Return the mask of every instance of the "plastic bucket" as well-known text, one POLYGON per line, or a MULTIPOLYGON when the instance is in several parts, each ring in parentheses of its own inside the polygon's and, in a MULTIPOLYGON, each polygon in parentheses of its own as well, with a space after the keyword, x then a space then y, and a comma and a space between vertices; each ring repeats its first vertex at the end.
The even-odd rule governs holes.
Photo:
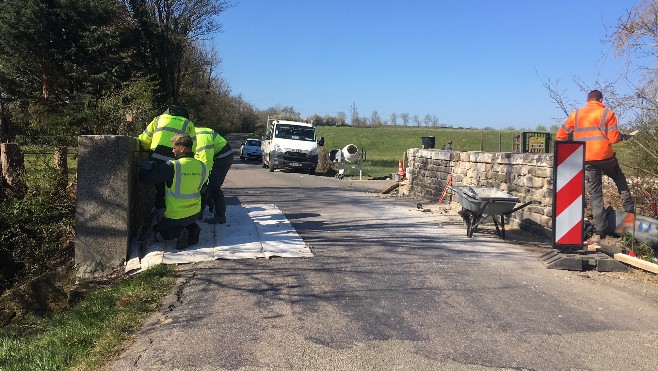
POLYGON ((434 149, 435 147, 435 137, 433 136, 429 136, 427 137, 421 137, 422 143, 422 148, 425 149, 434 149))

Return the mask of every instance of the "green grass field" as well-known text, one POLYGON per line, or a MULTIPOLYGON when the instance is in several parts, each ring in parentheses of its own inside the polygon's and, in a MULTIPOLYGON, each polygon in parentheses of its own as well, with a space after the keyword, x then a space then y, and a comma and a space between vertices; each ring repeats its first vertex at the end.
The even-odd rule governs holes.
MULTIPOLYGON (((344 127, 329 127, 323 126, 318 128, 318 137, 323 136, 325 140, 324 150, 341 149, 350 143, 366 151, 366 159, 363 172, 364 177, 375 177, 388 176, 392 173, 398 173, 398 161, 402 160, 407 148, 422 148, 422 137, 435 137, 436 148, 440 148, 449 141, 453 141, 452 148, 456 151, 462 151, 511 152, 513 147, 513 136, 521 133, 517 131, 503 130, 482 130, 438 128, 399 127, 364 128, 344 127)), ((347 169, 346 176, 358 176, 358 170, 352 169, 347 169)))

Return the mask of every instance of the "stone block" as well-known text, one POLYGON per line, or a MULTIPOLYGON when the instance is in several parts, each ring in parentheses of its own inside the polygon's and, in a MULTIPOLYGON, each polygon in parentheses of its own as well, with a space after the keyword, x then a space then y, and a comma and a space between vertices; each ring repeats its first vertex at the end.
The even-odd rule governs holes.
POLYGON ((536 166, 538 167, 533 167, 531 171, 531 174, 535 176, 544 178, 548 178, 552 177, 553 173, 553 169, 552 167, 548 168, 549 167, 536 166))
POLYGON ((459 161, 463 163, 466 162, 471 162, 470 155, 471 152, 460 152, 459 155, 459 161))
POLYGON ((506 152, 502 153, 496 153, 495 160, 497 163, 502 164, 507 164, 505 165, 511 164, 512 153, 506 152))
POLYGON ((491 163, 494 159, 494 153, 483 152, 479 152, 474 155, 475 161, 473 162, 491 163))
POLYGON ((78 278, 91 278, 105 276, 123 265, 128 253, 131 233, 131 220, 132 196, 135 190, 137 166, 135 156, 138 146, 137 138, 125 136, 113 136, 91 135, 89 136, 80 136, 78 142, 78 169, 75 226, 76 230, 75 251, 75 260, 78 278))
POLYGON ((546 178, 532 177, 532 188, 542 188, 546 186, 546 178))

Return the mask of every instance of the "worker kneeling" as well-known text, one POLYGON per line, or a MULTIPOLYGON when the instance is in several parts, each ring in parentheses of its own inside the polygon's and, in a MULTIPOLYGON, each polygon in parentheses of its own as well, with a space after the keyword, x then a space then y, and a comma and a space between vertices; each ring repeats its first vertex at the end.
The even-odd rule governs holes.
POLYGON ((176 249, 182 249, 199 242, 200 227, 195 223, 201 210, 201 188, 206 181, 208 176, 206 165, 194 157, 192 140, 190 136, 179 133, 172 138, 172 150, 175 158, 154 169, 152 161, 145 161, 140 169, 139 180, 143 185, 152 185, 164 182, 166 187, 165 200, 165 208, 164 218, 154 226, 155 238, 159 241, 163 241, 178 238, 176 249))

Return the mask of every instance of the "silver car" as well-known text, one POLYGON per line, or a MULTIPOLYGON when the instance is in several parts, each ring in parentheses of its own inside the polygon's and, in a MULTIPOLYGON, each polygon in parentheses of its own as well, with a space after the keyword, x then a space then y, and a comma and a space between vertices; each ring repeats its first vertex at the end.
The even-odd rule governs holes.
POLYGON ((261 139, 247 138, 242 144, 240 150, 240 159, 243 160, 247 159, 252 160, 260 160, 262 157, 261 139))

